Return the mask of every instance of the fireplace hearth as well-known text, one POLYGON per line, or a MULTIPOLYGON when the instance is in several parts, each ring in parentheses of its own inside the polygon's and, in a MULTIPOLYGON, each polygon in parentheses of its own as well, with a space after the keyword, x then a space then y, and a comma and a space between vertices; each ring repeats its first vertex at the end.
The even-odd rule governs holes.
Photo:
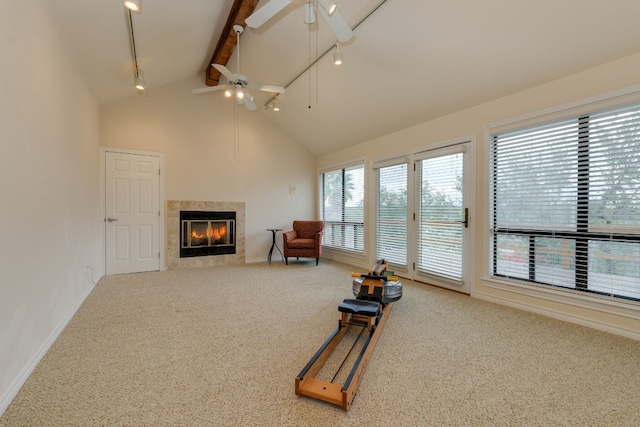
POLYGON ((214 211, 180 211, 180 258, 235 254, 236 252, 236 212, 214 211))

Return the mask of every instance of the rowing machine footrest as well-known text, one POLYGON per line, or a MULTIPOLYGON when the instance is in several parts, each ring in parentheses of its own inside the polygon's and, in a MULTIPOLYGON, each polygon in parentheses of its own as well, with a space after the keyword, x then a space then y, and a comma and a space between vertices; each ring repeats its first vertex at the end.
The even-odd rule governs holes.
POLYGON ((344 299, 342 303, 341 302, 338 308, 339 312, 349 313, 357 315, 372 317, 378 316, 380 312, 380 303, 373 301, 362 300, 354 299, 344 299))

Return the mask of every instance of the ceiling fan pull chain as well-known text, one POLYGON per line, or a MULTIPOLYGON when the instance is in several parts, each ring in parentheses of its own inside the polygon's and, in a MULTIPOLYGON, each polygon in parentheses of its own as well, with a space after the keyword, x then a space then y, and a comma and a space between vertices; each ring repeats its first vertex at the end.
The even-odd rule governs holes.
MULTIPOLYGON (((311 78, 312 80, 311 73, 312 62, 311 33, 311 24, 308 24, 308 61, 309 65, 308 74, 308 109, 311 109, 311 78)), ((309 0, 307 0, 308 3, 309 0)))
POLYGON ((234 26, 235 31, 236 29, 237 39, 237 73, 240 73, 240 35, 242 32, 242 27, 234 26))
MULTIPOLYGON (((316 106, 318 105, 319 85, 318 81, 319 79, 319 73, 318 66, 319 68, 318 62, 320 61, 316 61, 315 65, 316 71, 316 92, 315 96, 316 106)), ((315 49, 315 58, 318 59, 319 45, 319 25, 317 24, 315 35, 315 42, 316 40, 315 49)), ((316 12, 317 14, 318 6, 318 1, 316 0, 316 12)))

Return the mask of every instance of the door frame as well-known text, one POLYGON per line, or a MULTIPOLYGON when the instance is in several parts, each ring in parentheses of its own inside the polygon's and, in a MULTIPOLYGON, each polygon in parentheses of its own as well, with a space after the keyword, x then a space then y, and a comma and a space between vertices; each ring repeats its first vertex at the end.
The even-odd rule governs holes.
MULTIPOLYGON (((477 183, 475 171, 476 158, 475 151, 476 140, 474 135, 445 142, 414 153, 411 160, 415 166, 424 157, 427 151, 436 155, 427 157, 438 157, 438 151, 443 155, 447 155, 447 151, 456 152, 455 146, 462 146, 464 154, 463 166, 464 178, 463 182, 464 188, 463 197, 464 207, 469 209, 468 224, 463 240, 462 265, 462 285, 446 278, 428 274, 420 274, 416 267, 411 270, 412 280, 431 284, 448 289, 470 295, 473 289, 475 266, 475 258, 474 254, 477 210, 475 194, 477 193, 477 183)), ((416 238, 418 229, 416 200, 418 195, 418 171, 411 168, 410 177, 414 185, 412 194, 413 202, 412 208, 416 216, 410 227, 410 231, 413 238, 413 246, 410 250, 413 265, 417 264, 417 255, 418 251, 416 238)))
MULTIPOLYGON (((408 166, 407 171, 407 213, 408 217, 407 226, 407 269, 400 268, 396 269, 396 273, 401 276, 417 282, 426 283, 471 295, 474 291, 475 282, 476 250, 475 252, 478 211, 476 195, 478 190, 478 182, 476 172, 477 159, 476 154, 476 135, 469 135, 413 150, 400 154, 373 160, 372 164, 385 162, 392 159, 406 158, 408 166), (469 225, 465 238, 463 252, 463 272, 464 284, 462 288, 456 284, 448 283, 446 279, 425 281, 424 277, 420 276, 413 267, 417 256, 416 240, 417 226, 415 221, 411 219, 416 211, 416 182, 417 172, 413 170, 413 166, 418 158, 426 151, 435 151, 459 144, 465 144, 465 161, 464 166, 465 180, 464 184, 465 192, 464 196, 465 206, 469 208, 469 225)), ((369 229, 371 237, 370 243, 371 257, 375 258, 376 250, 377 230, 375 224, 377 204, 371 201, 370 208, 371 225, 369 229)), ((371 200, 377 200, 376 191, 380 191, 376 182, 374 167, 371 167, 371 200)))
POLYGON ((134 155, 149 156, 157 157, 159 161, 160 176, 159 177, 159 208, 160 212, 158 236, 160 256, 160 272, 167 269, 166 263, 165 224, 165 194, 164 171, 164 154, 160 153, 107 147, 101 147, 100 152, 100 202, 101 208, 100 212, 102 225, 101 230, 101 248, 102 270, 106 276, 106 229, 104 225, 106 218, 106 156, 108 152, 134 155))

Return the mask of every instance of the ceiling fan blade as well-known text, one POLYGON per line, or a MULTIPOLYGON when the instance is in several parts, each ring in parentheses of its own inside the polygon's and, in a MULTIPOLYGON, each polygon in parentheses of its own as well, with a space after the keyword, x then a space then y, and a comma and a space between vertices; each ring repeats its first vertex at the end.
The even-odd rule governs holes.
POLYGON ((242 101, 242 102, 245 106, 247 110, 252 111, 256 110, 257 108, 256 104, 253 101, 253 97, 251 96, 245 96, 245 97, 242 101))
POLYGON ((209 86, 192 90, 193 94, 200 94, 205 93, 222 90, 232 87, 234 87, 230 85, 219 85, 215 86, 209 86))
POLYGON ((212 66, 217 69, 220 73, 226 77, 228 81, 232 81, 236 80, 236 79, 235 75, 228 70, 224 65, 214 63, 212 66))
POLYGON ((279 93, 285 93, 285 88, 282 86, 275 85, 259 84, 250 83, 246 85, 252 89, 258 90, 266 92, 279 93))
POLYGON ((347 23, 342 15, 338 9, 334 11, 333 15, 329 16, 328 14, 321 5, 318 9, 323 18, 335 35, 338 41, 343 43, 349 40, 354 36, 353 32, 347 23))
POLYGON ((251 15, 245 19, 245 23, 252 28, 258 28, 291 3, 291 0, 271 0, 251 15))

